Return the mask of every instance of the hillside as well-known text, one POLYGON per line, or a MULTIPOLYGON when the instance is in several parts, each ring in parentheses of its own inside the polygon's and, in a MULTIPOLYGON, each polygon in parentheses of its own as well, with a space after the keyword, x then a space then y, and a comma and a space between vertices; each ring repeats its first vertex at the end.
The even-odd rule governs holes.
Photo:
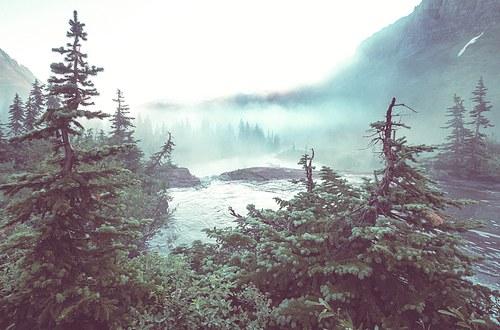
MULTIPOLYGON (((324 81, 293 90, 260 94, 238 94, 203 102, 197 107, 211 111, 221 107, 237 111, 277 105, 289 111, 315 113, 334 121, 344 117, 363 118, 363 128, 371 119, 375 121, 393 97, 417 110, 420 114, 407 119, 408 124, 414 127, 412 138, 428 143, 439 142, 446 133, 438 128, 444 124, 444 113, 452 104, 452 97, 455 92, 464 99, 467 109, 473 108, 469 100, 478 80, 482 76, 489 91, 487 96, 494 108, 500 107, 500 33, 500 4, 494 0, 457 0, 453 1, 439 0, 423 0, 413 13, 388 26, 361 43, 355 54, 335 67, 324 81), (458 55, 471 40, 480 35, 477 39, 458 55)), ((158 111, 177 112, 183 108, 177 104, 173 107, 171 103, 158 101, 142 106, 142 110, 150 109, 158 116, 158 111)), ((497 127, 492 131, 500 131, 500 116, 498 111, 492 111, 490 119, 497 127)))
POLYGON ((494 107, 488 116, 494 126, 488 133, 500 133, 500 78, 500 4, 493 0, 423 0, 410 15, 402 18, 360 43, 354 55, 334 67, 323 81, 286 91, 273 91, 257 94, 240 93, 189 105, 162 100, 143 105, 135 110, 158 121, 168 123, 185 119, 208 118, 212 124, 230 122, 235 128, 240 118, 258 124, 280 134, 283 146, 314 147, 318 157, 329 157, 324 161, 334 167, 353 170, 364 170, 377 165, 377 160, 365 159, 360 149, 365 148, 369 141, 364 136, 370 122, 379 120, 393 97, 419 112, 405 118, 405 122, 413 128, 403 133, 416 143, 439 144, 448 133, 439 127, 444 126, 446 109, 453 106, 453 94, 461 95, 467 110, 472 110, 471 93, 482 75, 487 90, 487 98, 494 107))
POLYGON ((0 48, 0 109, 1 119, 4 124, 7 120, 7 115, 9 107, 14 97, 15 93, 18 93, 25 102, 32 85, 35 79, 35 77, 29 69, 19 64, 0 48))
MULTIPOLYGON (((387 102, 394 96, 418 110, 421 117, 425 118, 427 129, 420 132, 423 138, 434 134, 437 127, 442 126, 444 110, 452 105, 452 97, 454 93, 466 100, 466 107, 471 108, 469 100, 478 80, 481 75, 488 90, 488 98, 494 107, 500 107, 500 58, 498 54, 500 49, 500 4, 496 1, 483 0, 479 1, 458 0, 454 1, 431 0, 424 0, 411 15, 403 18, 364 41, 358 48, 355 55, 343 62, 333 70, 329 79, 321 85, 315 87, 319 92, 320 97, 326 99, 340 98, 348 102, 354 100, 367 106, 387 102), (479 36, 474 42, 464 49, 471 39, 479 36)), ((499 111, 492 111, 490 118, 495 125, 500 126, 500 116, 494 114, 499 111)), ((408 121, 411 126, 414 117, 408 121)))

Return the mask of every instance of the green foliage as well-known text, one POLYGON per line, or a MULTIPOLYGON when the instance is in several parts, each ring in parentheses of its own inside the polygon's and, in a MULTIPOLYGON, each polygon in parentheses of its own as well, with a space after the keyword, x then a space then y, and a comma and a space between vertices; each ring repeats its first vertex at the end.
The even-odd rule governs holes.
POLYGON ((306 177, 299 180, 292 180, 293 183, 302 183, 306 188, 308 192, 312 192, 313 189, 315 184, 314 183, 312 177, 312 172, 315 168, 315 166, 312 166, 312 161, 314 157, 314 150, 312 149, 311 148, 312 154, 310 157, 307 153, 303 155, 298 163, 298 165, 302 165, 303 170, 304 169, 306 177))
MULTIPOLYGON (((164 236, 162 240, 170 247, 177 237, 172 230, 172 215, 175 210, 171 208, 169 204, 172 199, 169 195, 167 189, 169 188, 168 177, 164 176, 153 179, 144 175, 131 175, 130 172, 127 176, 136 178, 136 183, 121 190, 120 195, 112 202, 119 211, 122 217, 135 219, 143 224, 140 229, 141 236, 127 242, 136 247, 128 253, 130 257, 138 255, 138 251, 145 251, 151 248, 149 243, 152 238, 160 236, 164 236)), ((126 180, 126 176, 122 179, 126 180)), ((109 216, 113 215, 110 212, 109 216)))
POLYGON ((147 305, 141 303, 130 309, 130 314, 133 319, 132 324, 127 329, 196 329, 255 329, 264 329, 270 318, 271 309, 268 297, 257 290, 252 284, 239 288, 231 281, 233 274, 229 269, 225 268, 212 272, 207 276, 200 276, 190 268, 186 260, 181 256, 162 256, 155 253, 141 256, 130 261, 133 268, 140 269, 146 282, 155 283, 156 289, 150 293, 150 301, 147 305))
POLYGON ((440 154, 438 155, 439 161, 435 163, 435 169, 442 170, 453 171, 460 176, 465 176, 467 172, 467 160, 471 150, 468 144, 473 135, 472 131, 466 127, 465 116, 466 109, 463 104, 463 100, 455 94, 453 98, 454 106, 447 109, 447 113, 445 116, 452 117, 445 123, 448 125, 442 128, 447 129, 451 129, 450 135, 445 138, 447 142, 442 145, 440 154))
POLYGON ((496 145, 495 141, 487 136, 482 130, 493 127, 486 115, 492 107, 486 99, 486 89, 481 76, 475 89, 472 93, 475 96, 470 99, 475 103, 474 109, 469 112, 471 122, 465 122, 464 115, 466 111, 461 98, 454 94, 454 106, 448 109, 446 116, 451 117, 444 129, 452 129, 451 134, 445 138, 446 142, 441 145, 441 151, 435 158, 433 165, 433 169, 439 174, 454 177, 474 179, 500 179, 500 171, 496 162, 500 156, 499 149, 496 145), (466 126, 471 125, 471 130, 466 126))
POLYGON ((112 100, 117 103, 117 107, 115 112, 111 119, 111 126, 112 130, 110 134, 111 134, 111 139, 116 140, 120 144, 125 143, 125 139, 128 133, 133 133, 132 128, 136 127, 131 123, 134 118, 126 116, 130 113, 129 108, 124 102, 123 94, 121 90, 117 88, 117 98, 112 100))
POLYGON ((87 55, 80 52, 80 40, 86 40, 86 35, 75 11, 67 36, 73 41, 66 47, 53 50, 66 55, 65 63, 52 64, 51 95, 60 96, 62 100, 61 108, 49 108, 35 124, 38 128, 15 137, 11 140, 19 143, 45 141, 52 143, 53 156, 42 163, 43 171, 19 174, 14 179, 0 187, 6 196, 12 198, 22 193, 23 198, 13 200, 7 208, 8 218, 0 228, 5 229, 30 223, 27 229, 13 234, 0 247, 1 258, 8 260, 9 267, 2 270, 4 275, 2 282, 9 283, 8 292, 0 297, 1 310, 0 314, 1 326, 23 329, 60 329, 79 324, 117 329, 127 322, 125 316, 129 306, 134 305, 148 295, 151 289, 148 284, 140 281, 140 274, 135 270, 127 267, 127 255, 132 247, 129 242, 141 236, 139 229, 150 222, 126 218, 119 215, 120 209, 113 201, 123 189, 133 183, 128 177, 129 170, 117 168, 99 169, 95 164, 108 157, 124 152, 129 146, 104 146, 97 148, 74 150, 70 142, 71 138, 82 134, 80 119, 105 118, 106 114, 79 109, 83 106, 92 105, 91 96, 98 95, 88 77, 103 70, 88 66, 84 60, 87 55))
POLYGON ((136 173, 140 169, 141 159, 144 155, 142 151, 137 145, 137 142, 133 136, 134 132, 133 128, 135 127, 132 122, 134 118, 127 116, 129 113, 129 107, 124 103, 124 99, 122 91, 118 89, 117 92, 117 98, 112 100, 118 104, 115 112, 111 119, 110 118, 112 131, 110 133, 109 144, 114 145, 118 145, 131 144, 130 148, 126 154, 121 154, 114 157, 119 161, 123 161, 124 167, 136 173))
MULTIPOLYGON (((319 323, 323 318, 334 317, 337 319, 339 328, 344 330, 363 330, 363 324, 360 325, 358 329, 354 327, 352 319, 348 313, 343 314, 340 310, 334 311, 326 301, 319 297, 319 302, 311 301, 306 301, 306 304, 310 306, 323 306, 324 308, 320 314, 318 318, 319 323)), ((378 326, 375 326, 374 330, 378 330, 378 326)))
POLYGON ((16 93, 14 97, 13 102, 9 109, 9 122, 7 126, 10 128, 9 135, 12 136, 16 136, 22 133, 23 129, 23 123, 25 116, 24 105, 19 95, 16 93))
POLYGON ((448 311, 443 310, 439 310, 440 313, 461 319, 457 323, 458 326, 472 330, 478 330, 479 328, 479 324, 484 324, 485 326, 486 322, 485 321, 481 319, 477 319, 475 315, 473 313, 470 318, 470 319, 463 315, 459 310, 462 307, 454 308, 448 307, 448 311))
POLYGON ((485 100, 486 92, 487 90, 484 86, 483 80, 481 76, 475 90, 471 93, 475 96, 471 100, 476 103, 473 110, 470 111, 470 116, 472 120, 470 124, 474 127, 474 136, 472 137, 470 142, 471 146, 471 161, 476 165, 477 158, 481 157, 484 150, 484 144, 485 134, 479 131, 481 128, 484 129, 495 126, 490 123, 489 119, 485 116, 485 112, 489 112, 493 106, 487 104, 491 103, 485 100))
MULTIPOLYGON (((375 181, 366 180, 361 188, 353 187, 327 167, 320 171, 322 181, 288 201, 277 199, 279 210, 258 210, 253 204, 247 207, 248 213, 245 217, 232 212, 235 217, 236 228, 206 229, 208 236, 216 240, 216 244, 198 244, 178 251, 189 255, 194 270, 202 274, 228 266, 235 267, 238 286, 253 282, 261 291, 269 292, 275 308, 268 329, 289 329, 295 327, 305 329, 332 328, 340 326, 339 319, 351 320, 354 327, 397 329, 414 328, 420 321, 441 329, 452 329, 455 322, 437 311, 448 306, 476 313, 486 322, 489 330, 497 327, 489 318, 499 316, 498 292, 472 282, 473 266, 481 257, 468 255, 462 251, 463 242, 458 233, 485 226, 482 222, 455 219, 445 215, 446 208, 450 206, 460 207, 472 201, 454 201, 434 187, 435 182, 425 177, 421 169, 415 166, 419 154, 435 149, 423 145, 409 146, 405 138, 395 138, 395 130, 406 127, 398 120, 393 120, 392 109, 403 104, 396 104, 394 99, 386 114, 386 120, 372 124, 373 137, 372 145, 380 144, 384 168, 376 173, 375 181), (320 298, 328 304, 330 311, 341 311, 338 317, 325 317, 324 307, 307 301, 317 302, 320 298)), ((305 156, 301 161, 305 165, 306 176, 311 165, 305 156)))
POLYGON ((172 166, 171 159, 171 155, 173 151, 173 148, 175 145, 172 138, 172 134, 169 132, 167 132, 168 138, 166 142, 162 146, 160 151, 153 154, 150 158, 149 163, 146 168, 146 173, 152 173, 156 170, 163 169, 163 170, 167 169, 172 166))
POLYGON ((44 109, 45 101, 45 96, 43 91, 45 86, 39 83, 36 78, 35 81, 32 85, 32 87, 27 103, 26 102, 25 117, 23 123, 23 130, 28 131, 35 129, 35 123, 38 119, 44 109))

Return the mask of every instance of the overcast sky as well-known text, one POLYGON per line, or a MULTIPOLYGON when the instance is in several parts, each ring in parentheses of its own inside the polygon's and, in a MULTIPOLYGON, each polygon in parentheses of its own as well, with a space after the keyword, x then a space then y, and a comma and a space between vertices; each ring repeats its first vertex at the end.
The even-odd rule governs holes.
POLYGON ((93 80, 101 95, 95 102, 106 112, 114 111, 112 101, 117 87, 123 91, 127 102, 132 107, 161 98, 185 100, 214 97, 239 91, 250 91, 282 89, 320 79, 337 63, 353 54, 360 42, 386 26, 411 13, 422 0, 331 0, 327 1, 267 0, 140 0, 0 0, 0 48, 33 72, 36 77, 45 82, 50 75, 50 63, 62 61, 62 56, 51 52, 52 48, 63 46, 70 40, 65 37, 74 10, 78 11, 80 21, 86 24, 85 30, 88 34, 88 41, 83 43, 82 52, 87 53, 89 64, 105 68, 103 72, 93 80))

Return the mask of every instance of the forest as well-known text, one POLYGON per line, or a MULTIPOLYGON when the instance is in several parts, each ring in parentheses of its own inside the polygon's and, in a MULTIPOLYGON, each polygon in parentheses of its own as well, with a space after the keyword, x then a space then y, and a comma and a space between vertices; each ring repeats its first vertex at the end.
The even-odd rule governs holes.
POLYGON ((442 129, 451 130, 445 141, 440 147, 438 154, 432 159, 430 167, 438 176, 474 180, 487 180, 500 181, 500 169, 499 165, 500 155, 500 145, 497 141, 495 135, 487 135, 485 130, 494 126, 489 120, 487 115, 493 107, 487 99, 487 89, 484 84, 482 76, 480 77, 472 94, 473 109, 468 112, 468 119, 463 99, 455 94, 453 98, 453 106, 447 109, 445 116, 450 118, 442 129))
MULTIPOLYGON (((169 228, 172 216, 166 171, 172 165, 172 154, 180 138, 167 130, 147 158, 138 144, 133 119, 122 91, 117 89, 114 115, 86 109, 98 93, 90 79, 104 70, 86 63, 87 56, 83 51, 87 36, 75 10, 69 22, 68 45, 52 49, 63 57, 63 62, 51 64, 52 75, 45 86, 36 80, 26 104, 16 95, 10 108, 9 121, 0 132, 1 209, 0 242, 0 329, 236 329, 498 329, 500 320, 500 293, 473 281, 474 266, 484 258, 464 253, 461 234, 484 226, 484 222, 451 217, 446 209, 472 204, 471 200, 454 200, 438 189, 419 164, 419 157, 438 149, 438 156, 425 158, 425 166, 434 166, 437 171, 455 173, 454 165, 464 169, 458 175, 474 177, 494 176, 488 168, 492 162, 488 137, 480 130, 490 125, 485 116, 490 107, 485 100, 485 89, 481 79, 474 93, 477 106, 469 115, 477 121, 466 124, 461 99, 454 96, 455 105, 446 112, 451 118, 446 125, 453 130, 443 147, 412 145, 401 132, 408 128, 401 120, 401 113, 414 111, 394 98, 380 120, 369 125, 370 147, 376 147, 383 166, 359 187, 352 185, 327 166, 319 170, 320 182, 313 181, 314 153, 298 160, 304 171, 304 179, 293 181, 304 189, 290 200, 276 199, 278 210, 261 209, 248 204, 246 216, 231 210, 235 227, 204 229, 214 243, 199 242, 173 247, 169 255, 161 255, 149 249, 148 242, 169 228), (93 119, 110 121, 110 132, 86 130, 82 122, 93 119)), ((280 137, 242 120, 239 124, 238 141, 247 143, 250 151, 255 144, 276 151, 280 137)))

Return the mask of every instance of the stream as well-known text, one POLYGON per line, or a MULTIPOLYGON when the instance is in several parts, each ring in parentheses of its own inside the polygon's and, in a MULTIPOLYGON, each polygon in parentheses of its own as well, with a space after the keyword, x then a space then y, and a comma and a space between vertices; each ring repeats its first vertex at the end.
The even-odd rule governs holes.
MULTIPOLYGON (((201 179, 202 185, 194 188, 173 188, 168 191, 173 199, 171 205, 176 208, 173 216, 175 221, 174 231, 179 236, 174 245, 189 244, 194 240, 209 241, 202 229, 206 228, 234 226, 233 219, 228 210, 230 206, 239 214, 246 215, 246 208, 247 204, 254 204, 258 209, 265 208, 278 209, 273 197, 289 199, 304 188, 300 185, 296 185, 284 180, 273 180, 265 182, 231 181, 223 181, 214 176, 205 176, 201 179)), ((498 214, 500 213, 500 184, 484 182, 475 182, 459 181, 449 182, 439 181, 438 187, 449 194, 451 198, 458 199, 462 198, 476 200, 478 204, 465 206, 461 209, 452 208, 447 211, 459 219, 470 219, 486 221, 486 227, 471 231, 463 235, 466 251, 486 257, 486 259, 476 266, 477 275, 474 280, 493 289, 500 289, 500 222, 498 214)), ((227 164, 227 168, 218 164, 213 168, 211 173, 221 173, 225 171, 254 166, 277 166, 268 161, 264 163, 255 160, 241 165, 227 164)), ((348 179, 350 183, 357 185, 362 182, 362 177, 371 177, 368 173, 339 172, 337 173, 348 179)), ((151 246, 160 253, 167 254, 169 249, 161 237, 157 237, 151 242, 151 246)), ((197 176, 208 173, 206 167, 203 171, 197 172, 190 170, 197 176)), ((301 168, 294 164, 287 164, 282 167, 301 168)))

